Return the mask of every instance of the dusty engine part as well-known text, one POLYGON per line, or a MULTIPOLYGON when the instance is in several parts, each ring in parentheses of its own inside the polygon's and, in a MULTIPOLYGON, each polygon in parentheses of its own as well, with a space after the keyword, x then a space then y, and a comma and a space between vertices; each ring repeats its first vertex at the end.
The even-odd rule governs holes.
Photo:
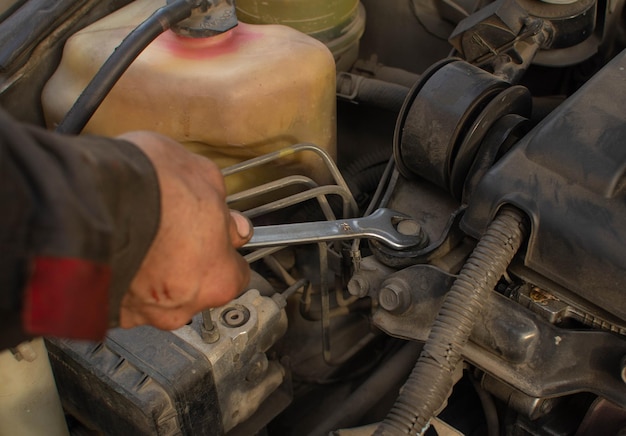
MULTIPOLYGON (((184 142, 202 142, 224 148, 223 175, 230 186, 226 204, 250 217, 255 227, 348 224, 383 207, 410 217, 399 231, 420 238, 418 246, 396 249, 354 233, 345 240, 284 240, 278 246, 240 249, 253 271, 252 290, 228 305, 198 314, 187 326, 170 333, 147 328, 113 332, 101 345, 49 340, 50 353, 71 432, 94 428, 106 435, 145 434, 298 436, 305 434, 373 434, 382 422, 404 424, 388 415, 408 415, 410 433, 427 433, 428 424, 445 434, 561 436, 623 433, 626 407, 626 310, 622 293, 626 283, 625 139, 626 135, 626 25, 623 0, 419 0, 241 1, 239 12, 270 24, 285 19, 329 37, 330 46, 348 49, 335 59, 316 41, 331 63, 315 93, 295 85, 319 67, 319 59, 286 44, 263 44, 264 50, 251 50, 245 63, 198 63, 197 53, 233 60, 238 53, 221 51, 237 41, 260 42, 272 24, 255 36, 242 23, 210 50, 191 50, 163 61, 165 77, 173 70, 186 86, 184 96, 166 78, 132 95, 133 107, 146 106, 171 129, 165 132, 184 142), (484 233, 504 209, 529 224, 523 241, 502 225, 484 233), (424 360, 444 368, 406 381, 421 348, 424 360), (284 172, 284 163, 290 159, 315 166, 315 171, 284 172), (504 251, 508 258, 492 270, 493 253, 504 251), (294 126, 318 122, 312 135, 294 126), (271 65, 260 78, 260 64, 271 65), (334 67, 341 71, 335 88, 334 67)), ((0 38, 0 101, 16 118, 43 123, 41 91, 59 62, 64 40, 129 1, 47 2, 43 0, 13 0, 14 6, 0 16, 6 35, 0 38), (30 35, 29 14, 38 18, 30 35)), ((113 132, 138 112, 123 104, 128 116, 114 110, 100 133, 113 132)), ((132 64, 143 67, 133 83, 145 86, 157 67, 141 56, 132 64)), ((114 25, 116 40, 104 38, 110 51, 142 20, 138 16, 126 30, 114 25)), ((94 49, 106 46, 88 42, 81 57, 92 68, 94 49)), ((176 47, 190 49, 194 41, 169 34, 176 47)), ((47 99, 58 102, 70 84, 51 90, 47 99)), ((167 1, 143 0, 139 4, 162 6, 167 1)))
MULTIPOLYGON (((603 6, 594 0, 563 1, 505 0, 498 0, 462 20, 451 34, 449 40, 461 56, 469 62, 484 67, 488 67, 514 82, 520 78, 522 70, 527 69, 530 63, 536 61, 536 57, 548 63, 579 62, 592 56, 603 38, 595 35, 596 25, 600 26, 599 33, 603 32, 604 21, 597 21, 597 9, 603 6)), ((600 11, 607 14, 607 19, 612 14, 607 11, 600 11)))
POLYGON ((194 325, 201 320, 196 320, 191 324, 173 332, 189 343, 193 343, 210 361, 222 415, 223 428, 226 433, 253 415, 259 407, 285 380, 285 370, 280 363, 269 360, 265 352, 283 336, 287 328, 287 318, 283 309, 286 303, 281 294, 276 294, 273 298, 260 296, 257 290, 252 289, 231 303, 212 311, 215 327, 219 332, 219 338, 215 343, 198 342, 198 326, 194 325))
POLYGON ((487 55, 492 54, 511 44, 517 38, 522 31, 528 14, 515 0, 498 0, 461 21, 450 36, 449 40, 462 57, 469 62, 473 62, 487 55))
MULTIPOLYGON (((52 365, 65 408, 83 419, 92 428, 111 434, 123 434, 132 430, 137 434, 222 434, 232 430, 239 424, 251 417, 257 410, 285 381, 285 371, 280 363, 268 359, 265 353, 285 332, 287 323, 282 296, 263 297, 255 290, 251 290, 229 304, 213 311, 216 327, 219 331, 219 339, 213 343, 206 343, 201 336, 202 318, 198 315, 186 326, 172 332, 166 332, 147 327, 112 331, 104 342, 95 344, 51 339, 49 345, 52 365)), ((274 416, 289 403, 290 390, 278 391, 279 397, 271 402, 279 410, 271 410, 258 422, 253 423, 257 430, 267 424, 262 420, 274 416)))
MULTIPOLYGON (((194 38, 203 38, 223 33, 237 26, 238 23, 235 8, 234 0, 214 0, 212 1, 201 1, 197 2, 198 7, 192 12, 191 16, 173 26, 173 30, 178 34, 182 36, 194 38)), ((176 0, 168 0, 169 4, 176 0)))
POLYGON ((462 197, 464 184, 481 142, 493 124, 505 115, 516 114, 526 117, 530 116, 530 95, 524 88, 512 87, 499 78, 463 61, 451 59, 446 59, 433 67, 423 75, 419 82, 412 90, 401 113, 394 143, 394 155, 399 169, 405 177, 421 177, 444 189, 449 190, 458 198, 462 197))
POLYGON ((623 320, 626 316, 626 303, 620 292, 626 284, 624 248, 626 244, 626 228, 613 224, 626 222, 623 163, 626 159, 622 142, 626 128, 620 117, 626 110, 623 86, 614 88, 609 85, 623 80, 626 63, 626 53, 622 53, 525 137, 492 170, 487 172, 477 187, 461 224, 467 233, 479 236, 490 218, 504 201, 515 204, 527 213, 531 220, 533 229, 525 258, 525 266, 560 286, 553 289, 558 296, 563 288, 609 313, 623 320), (528 174, 533 174, 532 180, 528 180, 528 174))

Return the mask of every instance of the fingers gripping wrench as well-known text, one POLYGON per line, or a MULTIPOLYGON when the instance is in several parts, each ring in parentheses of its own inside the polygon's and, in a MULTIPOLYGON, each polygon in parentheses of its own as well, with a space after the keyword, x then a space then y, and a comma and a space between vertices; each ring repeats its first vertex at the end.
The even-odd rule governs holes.
POLYGON ((423 241, 423 234, 419 225, 413 218, 390 209, 380 208, 367 217, 339 220, 265 226, 255 227, 252 239, 244 247, 253 248, 312 243, 356 239, 374 239, 384 243, 395 249, 404 249, 420 245, 423 241))

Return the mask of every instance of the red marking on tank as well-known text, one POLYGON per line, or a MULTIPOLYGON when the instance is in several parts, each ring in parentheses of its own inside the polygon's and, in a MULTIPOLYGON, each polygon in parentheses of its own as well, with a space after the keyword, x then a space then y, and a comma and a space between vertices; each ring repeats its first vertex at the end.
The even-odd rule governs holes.
POLYGON ((169 51, 177 57, 194 60, 198 60, 230 54, 238 51, 245 43, 262 37, 263 35, 254 31, 247 25, 240 23, 237 27, 223 34, 205 38, 190 38, 177 35, 170 30, 159 36, 154 42, 159 48, 163 48, 169 51))

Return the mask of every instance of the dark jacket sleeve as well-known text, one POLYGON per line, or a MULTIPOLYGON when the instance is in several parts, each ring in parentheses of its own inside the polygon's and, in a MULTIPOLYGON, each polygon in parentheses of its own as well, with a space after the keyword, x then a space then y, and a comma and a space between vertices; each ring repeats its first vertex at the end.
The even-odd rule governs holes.
POLYGON ((57 134, 38 127, 20 124, 0 109, 0 349, 14 345, 30 336, 47 335, 83 339, 100 339, 108 328, 117 325, 120 301, 142 261, 157 231, 160 217, 158 180, 154 169, 147 157, 131 143, 108 138, 83 136, 75 137, 57 134))

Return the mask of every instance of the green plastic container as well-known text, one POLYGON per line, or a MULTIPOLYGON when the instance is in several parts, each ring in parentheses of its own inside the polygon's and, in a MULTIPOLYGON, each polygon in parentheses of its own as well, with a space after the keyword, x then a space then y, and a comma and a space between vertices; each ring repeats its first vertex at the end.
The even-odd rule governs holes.
POLYGON ((243 22, 257 24, 282 24, 293 28, 307 34, 324 43, 331 51, 337 61, 348 55, 355 59, 358 52, 358 44, 365 27, 365 10, 358 0, 237 0, 236 5, 238 18, 243 22))

